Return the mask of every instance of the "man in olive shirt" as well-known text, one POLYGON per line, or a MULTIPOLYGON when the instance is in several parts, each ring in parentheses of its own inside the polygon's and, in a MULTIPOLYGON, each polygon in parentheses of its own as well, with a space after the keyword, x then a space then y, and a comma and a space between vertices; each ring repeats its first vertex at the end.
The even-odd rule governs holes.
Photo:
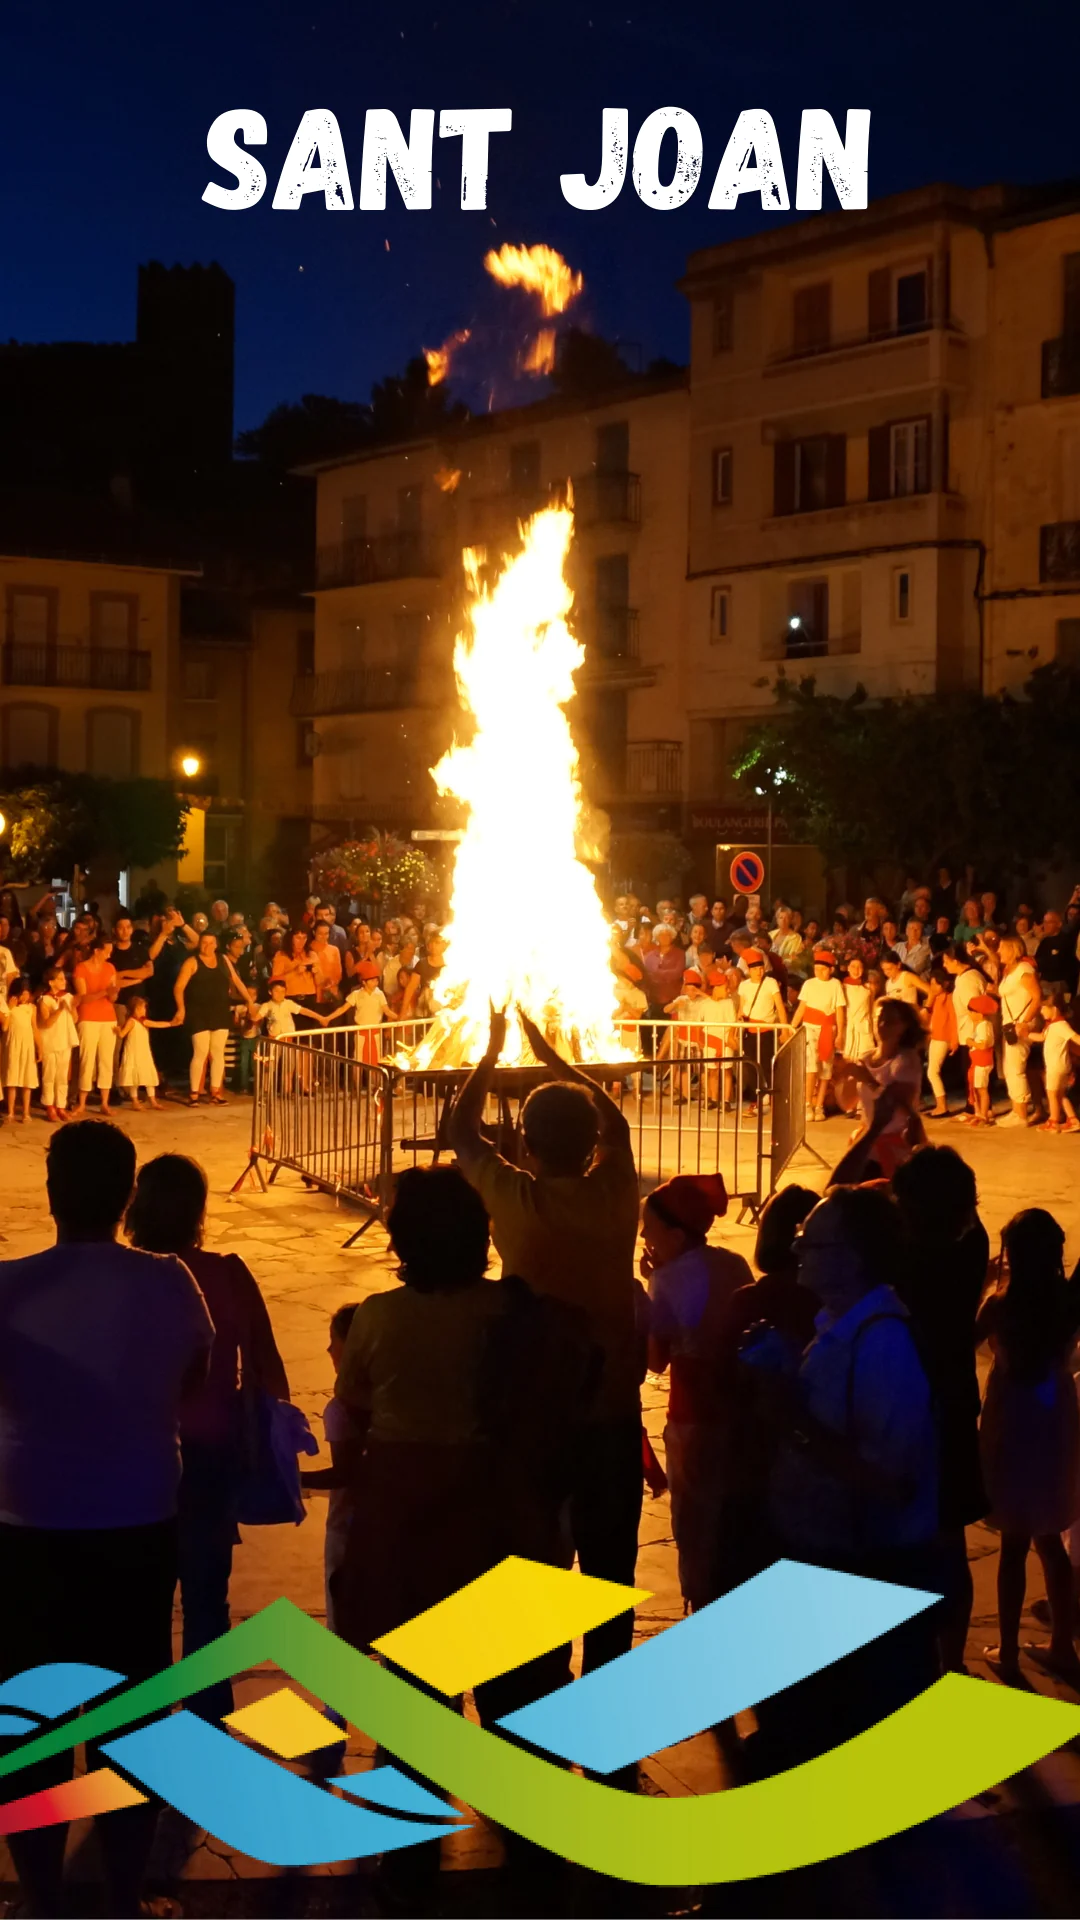
MULTIPOLYGON (((525 1016, 521 1016, 528 1043, 557 1082, 533 1090, 523 1108, 524 1167, 511 1166, 481 1135, 481 1116, 505 1037, 505 1015, 493 1011, 488 1049, 456 1100, 449 1136, 462 1171, 484 1200, 505 1275, 516 1274, 537 1291, 582 1309, 605 1359, 597 1395, 576 1443, 569 1517, 573 1543, 582 1573, 632 1586, 642 1499, 640 1387, 641 1363, 635 1321, 635 1254, 639 1207, 638 1182, 627 1121, 604 1091, 560 1057, 525 1016)), ((634 1614, 630 1611, 584 1636, 584 1672, 630 1649, 634 1614)))

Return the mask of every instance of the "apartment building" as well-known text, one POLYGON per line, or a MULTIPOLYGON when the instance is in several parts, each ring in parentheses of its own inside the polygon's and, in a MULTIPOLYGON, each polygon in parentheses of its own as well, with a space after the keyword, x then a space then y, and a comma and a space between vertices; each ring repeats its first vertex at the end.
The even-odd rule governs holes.
POLYGON ((691 307, 691 470, 687 634, 690 805, 732 799, 728 764, 749 719, 771 708, 776 678, 812 674, 820 691, 843 696, 861 683, 872 698, 986 684, 979 623, 988 453, 987 418, 991 255, 986 234, 1001 192, 937 188, 894 196, 860 213, 819 217, 691 256, 683 286, 691 307))
POLYGON ((1055 659, 1080 666, 1080 189, 1070 198, 1048 191, 1000 214, 992 232, 988 493, 985 635, 987 686, 1017 690, 1034 669, 1055 659))
POLYGON ((291 716, 289 698, 295 676, 309 671, 313 653, 313 621, 310 599, 284 589, 231 592, 193 587, 182 595, 178 687, 170 718, 173 759, 178 766, 189 754, 199 761, 199 773, 189 782, 201 814, 187 840, 194 856, 185 864, 184 877, 218 895, 292 895, 305 868, 312 800, 312 761, 308 749, 308 727, 291 716))
POLYGON ((328 832, 358 830, 369 823, 409 832, 440 817, 428 772, 451 741, 457 710, 451 658, 463 602, 462 548, 480 545, 492 556, 514 550, 519 522, 572 483, 577 516, 569 575, 576 595, 572 623, 588 649, 575 716, 588 793, 624 831, 681 825, 685 757, 684 614, 688 470, 687 389, 681 372, 581 399, 557 398, 478 419, 434 439, 317 464, 317 562, 313 669, 296 677, 292 712, 309 727, 316 819, 328 832))

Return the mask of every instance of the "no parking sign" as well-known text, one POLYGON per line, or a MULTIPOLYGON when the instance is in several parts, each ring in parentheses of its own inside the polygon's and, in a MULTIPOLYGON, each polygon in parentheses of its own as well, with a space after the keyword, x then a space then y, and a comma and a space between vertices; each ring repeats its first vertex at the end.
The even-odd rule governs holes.
POLYGON ((730 868, 730 882, 736 892, 749 895, 760 891, 765 875, 765 866, 759 855, 751 851, 742 851, 733 858, 730 868))

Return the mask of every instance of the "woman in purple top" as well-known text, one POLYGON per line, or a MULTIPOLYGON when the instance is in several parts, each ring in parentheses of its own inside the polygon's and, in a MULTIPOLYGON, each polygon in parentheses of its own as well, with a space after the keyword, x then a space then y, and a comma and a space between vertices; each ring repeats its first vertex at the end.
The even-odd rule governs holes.
MULTIPOLYGON (((147 1252, 177 1254, 193 1275, 205 1299, 216 1332, 205 1387, 182 1407, 180 1420, 182 1475, 179 1497, 179 1572, 185 1656, 229 1631, 230 1621, 228 1594, 233 1548, 239 1539, 235 1516, 236 1494, 243 1454, 245 1389, 265 1392, 279 1399, 289 1399, 288 1381, 259 1286, 239 1256, 216 1254, 201 1248, 209 1186, 202 1168, 187 1156, 165 1153, 141 1167, 126 1218, 126 1233, 133 1245, 147 1252)), ((186 1704, 214 1721, 233 1710, 232 1685, 226 1680, 186 1704)))

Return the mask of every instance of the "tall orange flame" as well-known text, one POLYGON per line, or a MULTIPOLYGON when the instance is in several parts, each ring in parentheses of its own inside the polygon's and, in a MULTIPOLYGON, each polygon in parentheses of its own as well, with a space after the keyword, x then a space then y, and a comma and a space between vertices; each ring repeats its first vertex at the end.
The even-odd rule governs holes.
POLYGON ((530 344, 521 362, 522 371, 539 376, 549 375, 554 370, 556 355, 556 335, 554 329, 546 328, 540 330, 530 344))
POLYGON ((546 245, 516 246, 506 243, 497 251, 492 250, 485 257, 485 270, 500 284, 509 287, 518 286, 537 296, 546 318, 562 313, 583 290, 584 281, 582 273, 575 273, 557 251, 546 245))

